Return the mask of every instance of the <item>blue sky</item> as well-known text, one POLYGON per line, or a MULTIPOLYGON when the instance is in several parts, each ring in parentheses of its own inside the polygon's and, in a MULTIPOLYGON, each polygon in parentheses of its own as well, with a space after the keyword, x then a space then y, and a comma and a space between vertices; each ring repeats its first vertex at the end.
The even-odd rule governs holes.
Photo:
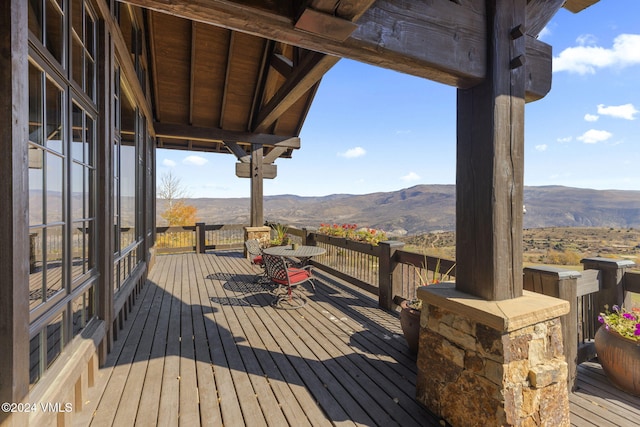
MULTIPOLYGON (((456 122, 456 94, 454 88, 398 73, 343 59, 325 75, 300 135, 302 148, 294 152, 293 159, 277 159, 278 175, 275 180, 265 180, 264 195, 287 194, 316 196, 340 193, 359 194, 395 190, 419 184, 455 184, 456 122)), ((586 188, 640 190, 640 18, 640 0, 601 0, 597 4, 576 15, 561 9, 540 35, 540 39, 553 46, 554 67, 552 91, 542 100, 527 104, 525 116, 525 185, 561 185, 586 188)), ((179 178, 192 197, 250 197, 250 180, 235 177, 235 156, 173 150, 158 150, 157 158, 159 175, 170 171, 179 178)))

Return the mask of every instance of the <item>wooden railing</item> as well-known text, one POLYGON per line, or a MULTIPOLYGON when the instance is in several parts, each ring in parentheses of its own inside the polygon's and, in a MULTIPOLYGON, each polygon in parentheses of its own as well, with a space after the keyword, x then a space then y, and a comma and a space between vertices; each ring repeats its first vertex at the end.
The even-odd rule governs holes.
POLYGON ((378 296, 380 307, 392 310, 401 300, 415 298, 417 288, 428 282, 433 282, 435 273, 438 268, 441 273, 448 272, 446 279, 451 280, 455 275, 455 261, 402 250, 404 243, 396 241, 381 242, 377 245, 320 234, 308 230, 289 227, 286 232, 298 243, 322 247, 327 251, 324 255, 313 258, 312 264, 316 267, 378 296))
POLYGON ((160 254, 195 251, 201 253, 208 249, 235 249, 242 248, 244 243, 244 229, 245 225, 239 224, 207 225, 203 223, 199 223, 193 226, 156 227, 156 252, 160 254))
POLYGON ((566 300, 570 303, 570 312, 561 318, 563 338, 563 345, 568 364, 568 385, 570 390, 574 389, 577 365, 595 357, 594 338, 600 324, 597 320, 599 313, 604 312, 605 306, 622 305, 633 306, 632 294, 640 292, 640 272, 627 271, 636 264, 630 261, 601 258, 589 258, 582 260, 584 268, 581 272, 546 266, 524 268, 524 289, 566 300))

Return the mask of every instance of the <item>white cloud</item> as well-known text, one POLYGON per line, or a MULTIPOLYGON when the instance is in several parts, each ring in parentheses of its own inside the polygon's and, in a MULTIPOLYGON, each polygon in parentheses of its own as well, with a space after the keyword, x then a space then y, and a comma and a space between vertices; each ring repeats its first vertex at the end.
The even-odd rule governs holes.
POLYGON ((208 161, 208 160, 203 157, 198 156, 194 155, 190 155, 190 156, 185 157, 182 162, 182 163, 187 165, 202 166, 209 162, 208 161))
POLYGON ((364 156, 366 154, 366 150, 363 148, 358 146, 358 147, 351 148, 342 153, 338 153, 338 156, 348 158, 355 158, 364 156))
POLYGON ((577 137, 577 139, 585 143, 590 144, 594 144, 600 142, 606 141, 614 135, 608 131, 591 129, 586 132, 581 136, 577 137))
POLYGON ((171 168, 176 166, 176 162, 172 160, 168 159, 163 159, 162 164, 164 166, 169 167, 171 168))
POLYGON ((411 182, 416 181, 420 179, 420 176, 414 172, 409 172, 408 174, 401 177, 401 181, 402 180, 406 182, 411 182))
POLYGON ((541 152, 546 151, 548 147, 547 144, 539 144, 541 145, 536 145, 535 148, 536 150, 541 152))
POLYGON ((588 122, 594 122, 598 120, 600 116, 586 113, 584 117, 584 120, 588 122))
POLYGON ((571 142, 573 138, 572 136, 567 136, 569 137, 563 137, 557 138, 557 142, 562 143, 566 143, 571 142))
POLYGON ((576 42, 578 45, 583 46, 596 45, 597 41, 597 37, 595 35, 591 34, 584 34, 577 37, 576 42))
POLYGON ((610 116, 616 118, 620 118, 628 120, 635 120, 635 115, 640 112, 631 103, 617 106, 605 106, 602 104, 598 105, 598 114, 610 116))
POLYGON ((559 56, 553 58, 553 71, 567 71, 571 73, 586 74, 594 74, 596 69, 609 67, 620 68, 637 64, 640 64, 640 34, 621 34, 615 38, 611 48, 606 48, 594 45, 594 39, 590 36, 582 36, 577 40, 578 46, 568 48, 560 52, 559 56))

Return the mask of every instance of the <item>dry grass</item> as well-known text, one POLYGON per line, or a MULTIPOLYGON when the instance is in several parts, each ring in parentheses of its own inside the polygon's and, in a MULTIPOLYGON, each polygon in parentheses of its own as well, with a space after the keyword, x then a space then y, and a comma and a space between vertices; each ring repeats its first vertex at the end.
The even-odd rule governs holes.
MULTIPOLYGON (((580 259, 591 257, 622 258, 631 260, 640 266, 640 229, 601 228, 597 227, 550 227, 552 228, 525 229, 523 233, 523 260, 525 265, 538 264, 560 265, 575 269, 581 269, 580 259)), ((455 259, 455 232, 441 232, 403 238, 407 249, 434 256, 455 259)))

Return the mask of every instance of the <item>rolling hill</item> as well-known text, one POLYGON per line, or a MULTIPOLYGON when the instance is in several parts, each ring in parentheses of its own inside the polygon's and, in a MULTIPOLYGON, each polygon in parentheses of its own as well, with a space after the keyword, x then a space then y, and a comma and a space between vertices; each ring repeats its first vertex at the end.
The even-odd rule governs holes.
MULTIPOLYGON (((284 223, 301 227, 316 227, 321 223, 353 223, 363 226, 381 229, 396 235, 413 235, 431 231, 455 229, 455 185, 420 185, 392 192, 383 192, 360 195, 339 194, 320 197, 304 197, 292 195, 265 196, 265 220, 284 223)), ((640 227, 640 191, 597 190, 556 186, 524 187, 524 202, 526 209, 524 228, 554 227, 612 227, 621 228, 640 227)), ((249 198, 200 198, 185 200, 198 209, 198 217, 201 221, 212 224, 231 223, 247 223, 249 216, 249 198)), ((158 200, 158 214, 164 210, 163 200, 158 200)), ((164 220, 158 215, 158 224, 163 226, 164 220)))

